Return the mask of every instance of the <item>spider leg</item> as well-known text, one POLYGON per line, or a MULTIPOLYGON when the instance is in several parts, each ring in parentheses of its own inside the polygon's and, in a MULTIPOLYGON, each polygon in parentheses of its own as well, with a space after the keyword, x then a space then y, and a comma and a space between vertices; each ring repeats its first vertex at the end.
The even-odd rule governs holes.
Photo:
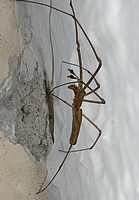
MULTIPOLYGON (((85 115, 83 113, 82 116, 92 124, 98 131, 98 136, 97 137, 93 143, 90 147, 80 149, 71 151, 68 153, 79 152, 88 150, 92 150, 95 146, 99 139, 102 133, 101 129, 91 120, 85 115)), ((61 152, 67 153, 67 151, 59 150, 61 152)))

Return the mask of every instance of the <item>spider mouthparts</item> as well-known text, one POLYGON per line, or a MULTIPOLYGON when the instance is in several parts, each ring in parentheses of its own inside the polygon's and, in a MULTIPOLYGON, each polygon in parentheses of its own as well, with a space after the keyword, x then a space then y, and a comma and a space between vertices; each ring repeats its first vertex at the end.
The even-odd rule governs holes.
POLYGON ((75 75, 75 73, 73 69, 68 69, 68 70, 71 74, 75 75))
POLYGON ((76 77, 72 75, 70 75, 66 77, 73 79, 76 79, 76 77))

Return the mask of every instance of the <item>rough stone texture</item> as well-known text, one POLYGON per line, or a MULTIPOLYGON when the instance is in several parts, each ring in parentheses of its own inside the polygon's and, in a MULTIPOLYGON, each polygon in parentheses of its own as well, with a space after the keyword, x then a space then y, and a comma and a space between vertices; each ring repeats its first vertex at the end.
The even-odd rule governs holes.
POLYGON ((23 23, 22 30, 23 41, 22 45, 24 46, 22 53, 19 57, 13 57, 9 59, 9 76, 3 82, 0 89, 0 128, 9 138, 13 143, 20 143, 29 154, 32 160, 40 162, 41 161, 45 161, 54 140, 53 137, 53 107, 52 98, 49 93, 51 80, 50 79, 49 70, 47 73, 46 64, 43 57, 43 52, 39 44, 36 39, 35 35, 31 27, 31 22, 29 16, 25 16, 23 23), (35 45, 36 53, 32 49, 32 45, 35 45))

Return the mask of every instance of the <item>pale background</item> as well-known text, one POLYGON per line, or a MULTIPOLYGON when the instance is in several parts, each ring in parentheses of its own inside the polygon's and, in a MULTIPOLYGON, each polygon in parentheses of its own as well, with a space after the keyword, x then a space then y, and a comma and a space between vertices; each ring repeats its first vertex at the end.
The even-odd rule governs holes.
MULTIPOLYGON (((131 1, 117 0, 96 1, 90 0, 85 1, 75 0, 75 8, 77 17, 83 26, 95 46, 97 51, 103 62, 103 67, 97 77, 101 85, 99 94, 106 99, 107 105, 97 105, 85 104, 82 111, 101 127, 103 134, 93 151, 73 154, 70 154, 65 164, 51 186, 47 190, 47 196, 52 200, 57 199, 66 200, 70 199, 79 200, 94 200, 112 200, 138 200, 139 196, 139 161, 138 146, 139 142, 138 123, 139 119, 138 104, 139 95, 138 94, 139 86, 138 57, 139 25, 138 27, 139 16, 138 12, 139 6, 139 2, 136 0, 131 1)), ((52 36, 54 52, 54 86, 68 81, 66 77, 68 74, 67 70, 68 66, 61 64, 63 59, 77 64, 76 57, 74 34, 74 27, 71 18, 53 11, 51 24, 52 26, 52 36)), ((54 98, 55 120, 55 134, 54 132, 55 142, 52 151, 47 162, 48 175, 47 182, 49 181, 59 166, 62 160, 64 155, 58 152, 59 149, 68 149, 71 126, 71 109, 54 98)), ((32 27, 43 49, 47 64, 51 66, 52 62, 51 57, 48 56, 51 50, 51 46, 49 42, 49 34, 48 15, 49 9, 35 5, 20 5, 18 9, 24 10, 27 9, 27 13, 32 17, 32 27)), ((81 135, 75 149, 90 146, 98 132, 88 123, 84 120, 82 126, 81 135)), ((86 68, 93 72, 96 66, 92 53, 82 34, 80 34, 80 41, 83 53, 82 59, 86 68)), ((55 91, 57 95, 62 97, 72 103, 72 93, 66 86, 55 91)), ((69 0, 52 0, 54 6, 70 12, 69 0)), ((5 147, 9 148, 8 142, 1 139, 1 147, 3 150, 3 159, 12 151, 8 149, 6 155, 5 147)), ((21 190, 16 192, 22 196, 17 199, 25 199, 21 192, 28 196, 28 189, 23 187, 24 175, 21 190)), ((17 46, 15 52, 8 55, 7 60, 10 55, 17 54, 17 46)), ((32 185, 34 179, 30 180, 26 183, 32 185)), ((37 199, 41 196, 31 197, 31 194, 29 199, 37 199)), ((10 166, 15 165, 15 162, 6 168, 9 170, 10 166)), ((36 186, 34 184, 33 192, 35 193, 36 186)), ((12 191, 15 191, 20 188, 13 188, 12 191)), ((4 190, 10 187, 5 185, 4 190)), ((2 77, 6 76, 7 71, 2 77)), ((31 174, 35 173, 31 170, 31 174)), ((5 66, 8 64, 1 64, 5 66)), ((11 179, 11 186, 13 184, 11 179)))

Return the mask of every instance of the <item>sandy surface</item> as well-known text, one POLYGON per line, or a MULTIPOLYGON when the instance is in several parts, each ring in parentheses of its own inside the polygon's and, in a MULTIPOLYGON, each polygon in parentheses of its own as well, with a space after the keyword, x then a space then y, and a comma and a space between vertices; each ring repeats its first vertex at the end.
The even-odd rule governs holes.
MULTIPOLYGON (((38 164, 33 163, 29 158, 20 145, 13 145, 9 140, 5 138, 3 133, 0 131, 0 199, 3 200, 17 200, 15 199, 22 200, 35 200, 39 199, 42 200, 46 200, 45 194, 36 195, 39 185, 42 181, 45 174, 43 167, 38 164)), ((18 27, 16 20, 15 13, 15 3, 8 0, 2 0, 0 3, 0 83, 7 76, 9 69, 8 64, 8 60, 10 56, 16 55, 20 55, 20 47, 18 27)))

